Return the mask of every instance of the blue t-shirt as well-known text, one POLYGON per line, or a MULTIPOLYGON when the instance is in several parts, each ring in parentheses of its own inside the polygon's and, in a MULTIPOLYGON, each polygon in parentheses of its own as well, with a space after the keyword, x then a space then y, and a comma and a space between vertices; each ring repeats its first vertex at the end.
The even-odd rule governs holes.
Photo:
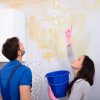
MULTIPOLYGON (((11 100, 20 100, 19 87, 21 85, 27 85, 32 86, 32 74, 30 68, 24 65, 21 65, 15 72, 11 80, 10 85, 10 94, 11 100)), ((3 87, 6 87, 6 85, 8 81, 8 79, 13 69, 20 64, 21 64, 19 61, 15 60, 13 61, 11 61, 4 66, 1 70, 0 73, 1 71, 1 82, 2 80, 3 87)))

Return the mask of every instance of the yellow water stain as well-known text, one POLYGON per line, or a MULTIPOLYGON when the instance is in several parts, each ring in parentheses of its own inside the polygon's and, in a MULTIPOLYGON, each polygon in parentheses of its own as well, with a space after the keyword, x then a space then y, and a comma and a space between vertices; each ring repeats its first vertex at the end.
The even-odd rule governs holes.
POLYGON ((7 1, 9 0, 0 0, 0 3, 7 3, 11 1, 13 0, 11 0, 7 1))
POLYGON ((55 24, 56 27, 56 24, 55 22, 56 20, 59 24, 59 22, 61 19, 61 18, 55 15, 51 15, 45 14, 45 16, 44 21, 49 22, 53 24, 55 24))
POLYGON ((28 4, 28 1, 26 0, 1 0, 0 2, 2 2, 6 4, 11 8, 18 8, 23 7, 23 6, 28 4))
POLYGON ((62 57, 60 58, 65 58, 67 56, 64 54, 68 54, 66 52, 66 44, 65 43, 61 43, 61 42, 60 40, 58 44, 57 42, 57 46, 56 44, 54 51, 55 49, 55 55, 59 57, 58 58, 62 57))
MULTIPOLYGON (((46 50, 51 49, 50 44, 50 43, 46 41, 46 37, 45 34, 46 34, 45 30, 41 28, 41 26, 37 20, 35 16, 32 16, 30 19, 29 23, 28 21, 29 32, 30 38, 31 38, 37 42, 38 44, 38 48, 41 49, 48 49, 46 50)), ((51 36, 50 38, 52 38, 51 36)), ((49 34, 49 33, 48 32, 48 34, 49 34)))
POLYGON ((17 2, 15 3, 11 3, 8 5, 12 8, 19 8, 23 6, 24 5, 26 5, 22 3, 24 2, 17 2))
POLYGON ((63 58, 63 59, 66 58, 67 53, 65 52, 67 51, 63 50, 57 49, 56 51, 55 49, 55 54, 58 59, 63 58))
POLYGON ((44 3, 40 0, 0 0, 0 3, 4 3, 8 5, 9 7, 14 8, 20 8, 28 6, 37 5, 41 5, 41 3, 44 3))
POLYGON ((43 42, 41 43, 39 43, 39 47, 40 49, 44 49, 51 50, 52 48, 49 43, 43 42))
POLYGON ((99 4, 100 4, 100 0, 96 0, 96 3, 99 4))
POLYGON ((95 5, 94 5, 97 11, 98 10, 100 9, 100 0, 96 0, 95 5))
POLYGON ((78 12, 73 12, 70 16, 68 22, 69 23, 74 23, 74 25, 79 27, 82 26, 80 27, 84 26, 84 25, 86 18, 86 14, 82 12, 78 11, 80 12, 76 11, 78 12))
POLYGON ((50 35, 53 39, 57 38, 56 39, 58 38, 58 33, 59 35, 58 30, 55 26, 54 28, 49 28, 48 30, 50 34, 50 35))
POLYGON ((49 61, 52 61, 52 57, 54 57, 54 54, 51 52, 47 52, 43 54, 43 58, 49 61))
POLYGON ((43 34, 40 29, 41 29, 41 25, 40 24, 37 20, 36 16, 32 16, 32 18, 31 16, 28 22, 28 26, 30 38, 35 39, 39 39, 43 34))
MULTIPOLYGON (((31 5, 42 8, 43 5, 45 9, 46 4, 50 4, 47 6, 51 7, 51 12, 52 14, 52 10, 56 9, 58 16, 55 16, 56 14, 56 12, 54 16, 53 15, 49 15, 48 12, 49 12, 47 8, 46 13, 42 13, 44 17, 43 20, 44 22, 52 24, 51 28, 45 29, 42 26, 39 17, 38 17, 33 13, 29 19, 28 20, 28 30, 30 37, 38 43, 38 49, 45 49, 47 52, 43 55, 44 58, 49 60, 54 56, 56 55, 58 58, 62 58, 66 56, 65 53, 65 45, 66 45, 64 41, 65 41, 63 37, 64 37, 64 35, 62 35, 62 37, 59 37, 60 31, 67 22, 68 25, 73 24, 75 28, 75 29, 79 30, 75 37, 73 39, 74 51, 75 49, 76 55, 79 55, 84 53, 88 50, 83 48, 89 47, 87 41, 84 40, 84 44, 83 41, 79 40, 78 36, 82 37, 83 39, 82 33, 84 33, 85 21, 88 15, 88 11, 89 12, 94 10, 96 6, 100 6, 100 0, 95 0, 97 1, 93 3, 95 4, 88 2, 81 2, 80 5, 80 10, 78 7, 74 9, 75 8, 71 5, 69 6, 72 6, 70 11, 67 8, 68 3, 65 4, 67 5, 62 7, 59 3, 58 5, 55 9, 54 4, 55 3, 48 0, 44 5, 43 1, 39 0, 0 0, 0 2, 2 2, 8 5, 13 8, 17 8, 21 9, 21 7, 26 7, 27 4, 27 7, 31 5), (48 43, 46 40, 45 34, 47 30, 50 36, 50 40, 48 43), (69 14, 67 17, 67 12, 72 12, 71 13, 69 17, 69 14), (51 50, 53 51, 53 55, 52 53, 47 51, 47 50, 51 50), (55 21, 56 19, 57 23, 56 25, 55 21), (62 16, 59 15, 62 14, 62 16), (85 9, 85 14, 84 12, 85 9), (64 19, 63 21, 61 20, 64 19)), ((41 10, 39 10, 39 13, 41 13, 41 10)), ((33 8, 31 11, 34 12, 33 8)), ((43 21, 42 24, 44 24, 43 21)), ((64 31, 63 29, 62 31, 64 31)), ((65 33, 61 33, 63 34, 65 33)))
MULTIPOLYGON (((95 1, 91 1, 84 0, 80 1, 80 6, 81 4, 80 9, 83 9, 87 11, 90 10, 94 10, 95 8, 96 0, 95 1)), ((78 10, 78 9, 77 8, 77 10, 78 10)))
POLYGON ((7 6, 8 7, 9 7, 9 3, 11 0, 8 2, 8 0, 0 0, 0 4, 2 5, 2 4, 7 6))
POLYGON ((73 40, 72 38, 72 43, 73 51, 75 55, 75 57, 79 57, 79 56, 87 54, 88 51, 86 50, 89 48, 89 44, 87 38, 86 40, 85 35, 80 33, 78 38, 78 34, 74 36, 73 40), (82 38, 83 39, 80 38, 81 36, 82 38))
POLYGON ((44 19, 44 21, 50 21, 50 22, 54 21, 55 17, 53 16, 51 16, 47 14, 45 14, 46 16, 44 19))
MULTIPOLYGON (((39 48, 41 49, 50 50, 54 53, 52 54, 55 55, 59 58, 62 57, 60 58, 65 58, 66 57, 65 53, 66 51, 65 50, 66 46, 65 45, 65 41, 63 40, 64 38, 61 39, 59 36, 59 33, 55 33, 55 31, 50 33, 52 34, 50 38, 53 38, 54 40, 50 42, 46 43, 45 40, 43 43, 43 40, 40 44, 39 42, 39 48)), ((51 57, 53 56, 49 56, 49 60, 51 57)), ((51 53, 50 52, 50 54, 51 54, 51 53)))

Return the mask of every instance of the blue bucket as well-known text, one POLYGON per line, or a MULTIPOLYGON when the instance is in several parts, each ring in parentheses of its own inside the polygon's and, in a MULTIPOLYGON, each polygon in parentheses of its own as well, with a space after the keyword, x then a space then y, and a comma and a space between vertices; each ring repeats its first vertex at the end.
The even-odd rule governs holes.
POLYGON ((66 96, 66 92, 68 87, 69 81, 69 76, 70 72, 69 71, 61 70, 62 71, 57 71, 51 72, 45 75, 46 79, 47 77, 48 82, 51 87, 52 90, 54 94, 57 98, 65 97, 66 96))

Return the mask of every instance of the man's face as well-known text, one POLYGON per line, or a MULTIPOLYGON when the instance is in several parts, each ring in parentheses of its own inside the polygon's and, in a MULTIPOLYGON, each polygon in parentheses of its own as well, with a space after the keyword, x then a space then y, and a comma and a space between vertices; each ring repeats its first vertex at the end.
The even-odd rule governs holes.
POLYGON ((23 45, 22 42, 19 42, 19 50, 21 51, 21 55, 22 57, 25 53, 25 50, 23 45))

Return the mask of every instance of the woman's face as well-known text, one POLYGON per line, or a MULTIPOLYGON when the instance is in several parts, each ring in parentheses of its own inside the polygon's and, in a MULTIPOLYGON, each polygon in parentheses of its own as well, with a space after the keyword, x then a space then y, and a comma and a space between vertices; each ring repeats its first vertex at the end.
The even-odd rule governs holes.
POLYGON ((82 68, 82 64, 84 60, 84 56, 82 56, 77 59, 73 61, 71 65, 73 69, 80 70, 82 68))

